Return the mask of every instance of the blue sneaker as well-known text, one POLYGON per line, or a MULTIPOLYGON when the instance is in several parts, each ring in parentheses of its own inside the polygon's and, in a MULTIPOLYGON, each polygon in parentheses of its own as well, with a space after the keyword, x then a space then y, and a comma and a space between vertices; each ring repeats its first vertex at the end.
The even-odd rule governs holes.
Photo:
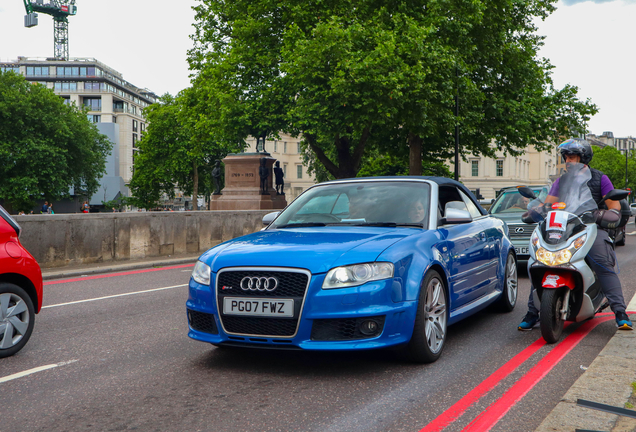
POLYGON ((518 330, 523 331, 530 331, 536 325, 539 320, 539 316, 531 312, 528 312, 521 323, 519 324, 518 329, 518 330))
POLYGON ((631 320, 630 320, 628 315, 624 312, 616 312, 615 317, 616 315, 616 320, 618 329, 623 330, 633 330, 633 325, 631 320))

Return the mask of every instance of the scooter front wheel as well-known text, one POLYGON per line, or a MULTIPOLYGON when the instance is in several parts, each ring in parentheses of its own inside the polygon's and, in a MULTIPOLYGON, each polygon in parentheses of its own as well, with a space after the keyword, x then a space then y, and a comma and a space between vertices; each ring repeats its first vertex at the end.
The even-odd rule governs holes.
POLYGON ((563 289, 544 289, 541 297, 540 324, 541 332, 542 336, 547 343, 556 343, 560 339, 564 326, 564 321, 561 316, 561 310, 563 306, 564 293, 563 289))

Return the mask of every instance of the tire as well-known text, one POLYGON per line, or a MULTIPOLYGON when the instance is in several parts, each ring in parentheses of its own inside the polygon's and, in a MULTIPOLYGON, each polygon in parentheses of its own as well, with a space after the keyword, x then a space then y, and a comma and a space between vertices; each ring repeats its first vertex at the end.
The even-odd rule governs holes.
POLYGON ((564 293, 564 289, 544 289, 541 298, 540 322, 541 334, 545 341, 550 344, 558 342, 561 336, 564 326, 564 322, 561 318, 560 309, 562 308, 564 293))
POLYGON ((421 286, 412 338, 404 349, 404 354, 408 360, 419 363, 430 363, 435 361, 440 357, 444 347, 447 331, 447 302, 446 289, 442 279, 438 272, 431 270, 426 276, 421 286))
POLYGON ((504 284, 502 294, 497 303, 498 309, 503 312, 511 312, 515 307, 518 295, 518 282, 517 263, 513 254, 514 253, 509 253, 506 263, 504 284))
POLYGON ((12 356, 22 349, 28 341, 33 331, 35 316, 34 307, 30 296, 19 286, 9 283, 0 283, 0 358, 12 356))
POLYGON ((621 238, 620 240, 616 242, 616 246, 625 246, 625 241, 626 239, 624 226, 623 228, 619 228, 619 232, 622 232, 621 238))

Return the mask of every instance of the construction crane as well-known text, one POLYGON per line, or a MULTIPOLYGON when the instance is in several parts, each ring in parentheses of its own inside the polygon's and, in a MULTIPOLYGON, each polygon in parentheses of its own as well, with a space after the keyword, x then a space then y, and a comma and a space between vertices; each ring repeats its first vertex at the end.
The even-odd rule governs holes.
POLYGON ((66 1, 60 0, 23 0, 27 14, 25 17, 25 27, 35 27, 38 23, 38 12, 50 15, 54 18, 54 58, 58 60, 68 60, 69 56, 68 39, 68 16, 76 14, 77 8, 75 5, 75 0, 66 1))

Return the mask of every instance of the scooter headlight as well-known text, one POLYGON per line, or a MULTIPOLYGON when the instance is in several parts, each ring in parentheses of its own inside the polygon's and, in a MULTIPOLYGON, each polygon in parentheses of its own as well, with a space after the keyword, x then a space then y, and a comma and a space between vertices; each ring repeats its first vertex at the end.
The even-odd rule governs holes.
MULTIPOLYGON (((569 263, 574 253, 584 245, 587 239, 587 234, 577 238, 569 247, 552 252, 547 250, 543 247, 539 247, 535 255, 537 260, 545 265, 552 266, 560 265, 569 263)), ((532 239, 534 245, 534 235, 532 239)), ((537 238, 537 245, 538 243, 538 236, 537 238)))

